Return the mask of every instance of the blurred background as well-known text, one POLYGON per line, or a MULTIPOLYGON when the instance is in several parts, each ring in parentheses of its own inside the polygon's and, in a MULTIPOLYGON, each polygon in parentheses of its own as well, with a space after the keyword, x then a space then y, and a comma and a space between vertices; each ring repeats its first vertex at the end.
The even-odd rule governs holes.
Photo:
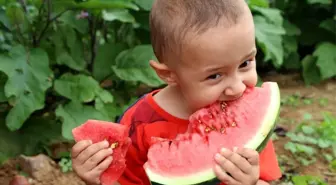
MULTIPOLYGON (((78 185, 85 184, 72 173, 69 149, 73 142, 71 129, 90 119, 114 121, 137 98, 147 92, 164 85, 148 65, 148 61, 155 58, 150 43, 148 17, 153 0, 0 0, 0 161, 0 185, 7 185, 15 175, 26 176, 31 185, 78 185)), ((249 5, 253 13, 256 29, 256 38, 258 49, 258 69, 260 81, 275 81, 280 84, 282 96, 282 108, 273 139, 275 143, 279 162, 284 175, 276 185, 336 185, 336 179, 336 42, 336 27, 335 0, 248 0, 249 5)))

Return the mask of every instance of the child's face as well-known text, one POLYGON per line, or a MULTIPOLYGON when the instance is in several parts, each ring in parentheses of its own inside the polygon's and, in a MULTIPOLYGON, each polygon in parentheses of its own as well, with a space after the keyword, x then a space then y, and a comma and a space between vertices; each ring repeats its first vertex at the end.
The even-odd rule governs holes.
POLYGON ((236 99, 241 96, 247 86, 255 86, 257 82, 256 62, 255 60, 256 52, 254 26, 252 19, 249 15, 234 26, 226 27, 217 27, 209 30, 205 33, 191 39, 188 44, 183 50, 182 63, 174 69, 176 84, 178 85, 182 95, 184 96, 185 102, 189 104, 190 111, 194 111, 200 108, 208 105, 216 101, 228 101, 236 99))

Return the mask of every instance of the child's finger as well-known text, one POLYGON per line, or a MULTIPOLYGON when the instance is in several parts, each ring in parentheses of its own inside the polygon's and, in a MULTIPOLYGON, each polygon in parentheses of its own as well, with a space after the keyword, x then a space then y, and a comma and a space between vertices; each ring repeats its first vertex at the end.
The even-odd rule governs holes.
POLYGON ((86 161, 83 166, 83 168, 87 169, 89 171, 96 167, 97 165, 107 157, 111 155, 113 151, 111 150, 113 149, 109 148, 107 149, 103 149, 99 151, 87 160, 86 161))
POLYGON ((254 166, 259 164, 259 153, 256 151, 251 149, 245 148, 239 148, 236 150, 236 154, 237 153, 243 157, 246 158, 249 163, 254 166))
POLYGON ((96 143, 91 145, 78 155, 77 160, 82 164, 88 159, 96 153, 101 150, 108 147, 109 145, 110 144, 106 141, 102 141, 98 143, 96 143))
POLYGON ((216 155, 215 159, 218 165, 219 166, 226 172, 230 174, 235 179, 240 179, 244 178, 245 174, 231 161, 218 154, 219 155, 216 155))
POLYGON ((87 140, 83 140, 81 141, 80 141, 74 145, 71 151, 71 156, 72 158, 76 158, 80 153, 88 147, 90 146, 91 142, 92 141, 87 140))
POLYGON ((107 169, 113 160, 113 158, 114 157, 110 156, 108 157, 104 160, 89 173, 91 173, 95 176, 93 177, 99 177, 102 173, 103 172, 107 169))
POLYGON ((221 153, 226 159, 230 161, 238 168, 242 171, 247 174, 251 173, 252 165, 243 157, 237 153, 226 149, 222 149, 221 152, 221 153))
POLYGON ((238 184, 236 180, 232 178, 229 174, 224 171, 223 170, 219 165, 215 165, 214 170, 216 176, 219 180, 225 184, 238 184))

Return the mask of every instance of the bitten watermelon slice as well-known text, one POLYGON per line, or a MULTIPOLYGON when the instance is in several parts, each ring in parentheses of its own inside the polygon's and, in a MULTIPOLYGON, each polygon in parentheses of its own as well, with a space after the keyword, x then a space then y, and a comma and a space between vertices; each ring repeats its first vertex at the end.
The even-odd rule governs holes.
POLYGON ((128 128, 124 125, 119 124, 110 122, 95 120, 88 120, 88 121, 72 130, 72 133, 76 142, 83 140, 91 140, 94 144, 101 141, 106 140, 110 143, 110 145, 113 149, 113 160, 109 167, 101 174, 100 180, 102 185, 113 185, 113 183, 117 181, 124 171, 126 167, 126 163, 125 156, 129 147, 131 143, 131 139, 128 136, 128 128))
POLYGON ((204 183, 217 180, 213 171, 214 161, 214 155, 223 147, 231 149, 234 147, 245 147, 259 150, 260 152, 271 136, 280 107, 280 94, 278 85, 274 82, 264 82, 261 87, 256 87, 247 89, 243 96, 236 100, 228 102, 217 102, 210 106, 202 109, 190 116, 190 122, 188 131, 184 134, 179 135, 173 140, 168 141, 155 138, 153 144, 150 148, 148 154, 148 161, 144 164, 144 168, 148 176, 152 183, 170 185, 187 185, 204 183))

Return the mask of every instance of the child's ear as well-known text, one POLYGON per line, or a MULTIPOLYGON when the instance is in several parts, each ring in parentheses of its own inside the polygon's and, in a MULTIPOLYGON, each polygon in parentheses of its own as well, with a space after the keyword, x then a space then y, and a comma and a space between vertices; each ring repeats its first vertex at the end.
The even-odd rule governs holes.
POLYGON ((150 66, 154 69, 156 73, 159 77, 162 80, 169 85, 175 84, 176 83, 175 78, 174 72, 169 68, 166 64, 157 62, 153 60, 150 60, 150 66))

